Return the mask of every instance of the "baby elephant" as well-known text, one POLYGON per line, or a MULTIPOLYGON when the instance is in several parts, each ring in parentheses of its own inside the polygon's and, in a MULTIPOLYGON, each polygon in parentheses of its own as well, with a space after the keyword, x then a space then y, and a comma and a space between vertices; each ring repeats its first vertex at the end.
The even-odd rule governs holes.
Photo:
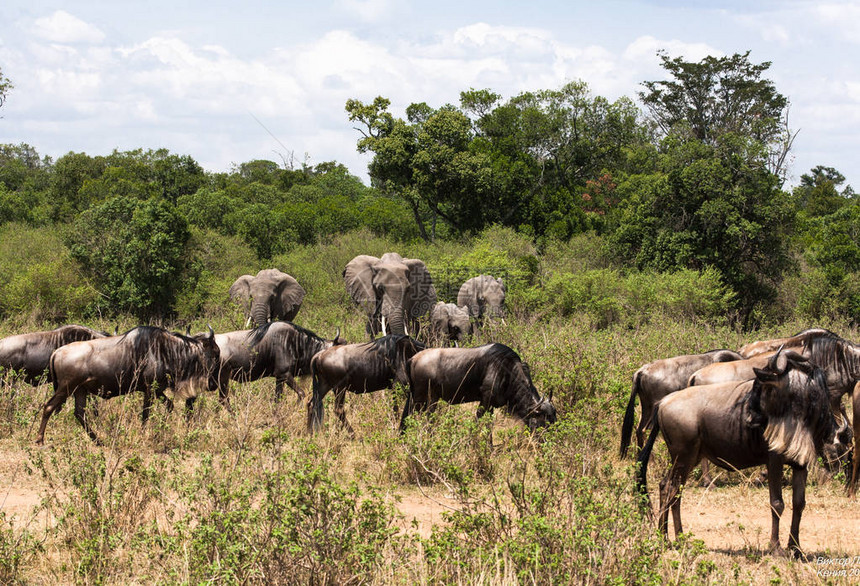
POLYGON ((431 329, 433 338, 437 343, 446 344, 452 343, 456 346, 471 334, 471 323, 467 307, 459 307, 453 303, 438 302, 431 311, 431 329))

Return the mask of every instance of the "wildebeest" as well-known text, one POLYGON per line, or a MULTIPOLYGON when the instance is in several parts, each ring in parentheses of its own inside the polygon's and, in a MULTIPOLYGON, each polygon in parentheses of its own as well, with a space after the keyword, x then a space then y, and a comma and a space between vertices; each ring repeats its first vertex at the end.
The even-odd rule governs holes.
POLYGON ((741 355, 730 350, 713 350, 702 354, 683 355, 659 360, 644 365, 634 373, 632 388, 622 425, 620 453, 622 459, 626 456, 633 430, 635 401, 638 395, 641 403, 641 416, 636 432, 636 447, 641 448, 644 442, 644 432, 649 427, 654 405, 664 397, 688 386, 688 379, 694 372, 707 365, 718 362, 726 362, 743 359, 741 355))
POLYGON ((405 421, 414 410, 432 410, 440 399, 453 404, 479 401, 479 415, 487 410, 502 407, 520 419, 532 430, 555 422, 558 415, 550 398, 541 398, 532 381, 529 368, 514 350, 502 344, 494 343, 474 348, 432 348, 418 353, 408 362, 407 371, 410 383, 409 390, 401 421, 401 430, 405 425, 405 421))
POLYGON ((219 363, 219 352, 211 327, 208 336, 199 339, 172 333, 161 328, 150 326, 138 326, 121 335, 77 342, 63 346, 54 352, 50 360, 50 370, 55 392, 44 406, 36 444, 43 444, 46 425, 52 414, 61 409, 68 397, 75 395, 75 417, 94 441, 99 441, 87 422, 85 410, 88 394, 109 398, 135 391, 143 391, 144 397, 141 418, 145 423, 151 410, 153 389, 161 395, 165 389, 172 388, 174 400, 184 400, 189 410, 200 390, 215 390, 217 386, 217 370, 219 363))
POLYGON ((369 343, 343 345, 330 348, 316 355, 311 361, 313 388, 313 396, 308 405, 308 429, 312 430, 320 428, 323 418, 323 399, 330 390, 335 392, 335 413, 342 425, 351 435, 353 431, 346 418, 344 407, 345 395, 347 391, 358 394, 372 392, 391 387, 396 382, 407 385, 406 363, 414 355, 425 348, 423 344, 408 336, 399 334, 385 336, 369 343))
POLYGON ((240 330, 216 335, 215 340, 220 350, 221 362, 219 377, 219 392, 222 402, 227 402, 230 380, 251 381, 266 377, 275 377, 275 398, 280 400, 285 382, 296 392, 299 402, 304 398, 304 392, 296 381, 295 377, 311 373, 311 360, 314 355, 332 346, 345 343, 337 331, 334 340, 326 340, 311 331, 286 321, 269 322, 252 330, 240 330))
POLYGON ((759 354, 775 352, 780 348, 790 349, 803 346, 811 340, 820 337, 832 337, 839 338, 836 334, 826 329, 820 328, 812 328, 800 332, 790 337, 759 341, 750 343, 737 350, 744 358, 750 358, 759 354))
POLYGON ((756 369, 756 378, 751 381, 722 383, 684 389, 665 397, 655 408, 653 429, 639 456, 638 489, 647 496, 646 482, 648 461, 658 432, 662 432, 670 453, 671 467, 660 485, 659 527, 668 536, 668 513, 671 506, 676 536, 682 532, 680 511, 681 499, 680 489, 693 467, 703 457, 724 468, 741 469, 767 464, 772 518, 771 549, 779 550, 779 521, 784 508, 782 497, 783 465, 792 466, 792 519, 788 549, 800 554, 799 525, 804 506, 807 467, 827 444, 838 444, 838 427, 831 408, 824 373, 806 359, 790 350, 774 354, 764 369, 756 369))
POLYGON ((52 330, 13 335, 0 340, 0 368, 22 374, 27 383, 36 386, 50 381, 47 374, 50 356, 57 348, 73 342, 89 340, 108 336, 107 332, 101 332, 82 325, 65 325, 52 330))
POLYGON ((860 366, 860 347, 834 334, 830 336, 821 336, 810 340, 803 346, 802 354, 823 371, 826 379, 829 391, 831 407, 834 413, 842 412, 843 418, 847 421, 842 405, 842 397, 847 394, 852 396, 854 450, 852 471, 849 481, 849 495, 853 496, 856 491, 860 469, 860 446, 857 439, 860 434, 860 366))
POLYGON ((686 386, 699 386, 731 381, 743 381, 755 378, 754 368, 764 369, 773 353, 767 352, 745 359, 711 364, 699 369, 691 375, 686 386))

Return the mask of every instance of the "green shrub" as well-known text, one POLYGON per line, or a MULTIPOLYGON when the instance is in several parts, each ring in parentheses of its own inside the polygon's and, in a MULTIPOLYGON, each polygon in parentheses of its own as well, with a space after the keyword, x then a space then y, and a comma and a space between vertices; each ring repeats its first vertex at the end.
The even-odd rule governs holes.
POLYGON ((79 319, 86 314, 87 307, 98 297, 97 292, 82 278, 79 265, 74 261, 54 230, 46 228, 34 228, 16 224, 7 224, 0 231, 0 315, 27 319, 32 323, 50 322, 56 323, 72 319, 79 319))

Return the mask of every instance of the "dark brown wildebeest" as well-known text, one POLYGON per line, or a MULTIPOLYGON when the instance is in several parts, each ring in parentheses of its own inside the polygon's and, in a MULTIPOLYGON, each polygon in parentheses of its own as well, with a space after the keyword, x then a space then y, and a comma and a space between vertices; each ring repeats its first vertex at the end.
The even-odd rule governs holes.
POLYGON ((110 334, 79 325, 66 325, 52 330, 13 335, 0 340, 0 369, 16 372, 23 375, 26 382, 35 386, 50 382, 48 375, 49 359, 54 350, 69 343, 106 337, 110 334))
MULTIPOLYGON (((856 491, 860 469, 860 445, 857 440, 860 435, 860 388, 860 346, 835 335, 829 336, 821 336, 810 340, 804 345, 801 353, 824 372, 830 395, 831 407, 834 413, 840 413, 847 424, 847 418, 842 407, 842 397, 847 394, 852 397, 854 452, 852 471, 849 478, 848 493, 853 497, 856 491)), ((847 438, 842 441, 847 444, 847 438)))
POLYGON ((219 377, 219 392, 221 400, 226 403, 228 397, 230 380, 251 381, 266 377, 275 377, 275 398, 280 400, 285 383, 296 392, 299 402, 306 396, 294 377, 312 373, 310 366, 312 357, 327 348, 345 343, 337 331, 334 340, 326 340, 306 329, 286 321, 267 323, 253 330, 240 330, 216 335, 215 340, 220 349, 221 361, 219 377))
POLYGON ((659 527, 668 537, 668 514, 671 507, 676 537, 682 532, 680 511, 681 501, 680 489, 692 469, 703 457, 726 469, 742 469, 766 464, 772 515, 771 550, 779 550, 779 521, 784 508, 782 493, 783 465, 792 466, 792 519, 788 547, 800 555, 799 526, 805 503, 807 467, 822 451, 826 444, 837 444, 839 429, 831 408, 824 373, 792 350, 773 355, 764 369, 756 369, 756 379, 743 382, 729 382, 690 388, 669 395, 655 406, 653 429, 639 456, 638 463, 637 488, 647 497, 647 467, 656 436, 661 430, 668 447, 672 464, 660 487, 659 527))
POLYGON ((812 328, 800 332, 794 336, 769 340, 758 341, 747 344, 737 351, 745 358, 750 358, 760 354, 776 352, 779 348, 792 349, 803 346, 811 340, 820 337, 830 337, 839 338, 836 334, 826 329, 820 328, 812 328))
MULTIPOLYGON (((173 389, 173 400, 184 400, 189 411, 200 390, 215 390, 217 386, 217 373, 219 362, 219 352, 211 327, 208 336, 199 339, 175 334, 154 326, 138 326, 122 335, 72 343, 61 347, 54 352, 50 361, 50 370, 55 392, 44 406, 36 444, 43 444, 46 425, 52 414, 59 410, 71 395, 75 398, 74 415, 94 442, 98 440, 87 421, 85 412, 88 394, 109 398, 140 390, 144 395, 142 421, 146 422, 151 408, 153 387, 161 399, 165 389, 173 389)), ((168 408, 172 407, 172 401, 167 400, 168 408)))
POLYGON ((655 361, 642 366, 634 373, 632 388, 622 425, 620 453, 621 458, 626 457, 633 430, 635 401, 638 395, 641 405, 641 416, 636 432, 636 445, 641 449, 645 439, 645 430, 649 428, 654 405, 664 397, 688 386, 688 379, 694 372, 707 365, 719 362, 726 362, 743 359, 741 355, 730 350, 714 350, 701 354, 683 355, 655 361))
POLYGON ((414 410, 433 410, 440 399, 452 404, 479 402, 478 416, 489 410, 502 407, 521 420, 532 430, 556 422, 557 412, 550 398, 541 398, 532 381, 529 368, 514 350, 502 344, 494 343, 474 348, 432 348, 418 353, 408 362, 407 371, 410 383, 409 392, 401 420, 401 431, 405 426, 405 421, 414 410))
POLYGON ((344 406, 346 391, 358 394, 372 392, 392 387, 395 382, 407 385, 406 362, 425 347, 422 343, 408 336, 398 334, 385 336, 368 343, 343 345, 330 348, 314 356, 311 362, 313 381, 313 396, 308 405, 308 430, 315 430, 321 427, 323 419, 323 399, 329 391, 335 391, 334 410, 342 426, 352 435, 353 431, 346 418, 344 406))

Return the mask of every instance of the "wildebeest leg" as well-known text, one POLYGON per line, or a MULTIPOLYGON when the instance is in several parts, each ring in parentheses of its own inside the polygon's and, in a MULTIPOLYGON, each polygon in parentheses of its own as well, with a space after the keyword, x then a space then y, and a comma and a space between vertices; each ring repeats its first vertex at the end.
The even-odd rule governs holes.
POLYGON ((779 542, 779 527, 780 519, 785 507, 782 496, 783 463, 783 459, 775 455, 771 454, 767 464, 769 493, 770 504, 772 516, 772 528, 770 544, 770 549, 775 553, 781 553, 782 549, 779 542))
POLYGON ((659 524, 662 532, 668 537, 668 521, 669 509, 671 508, 676 539, 682 532, 682 527, 680 511, 681 503, 681 488, 685 483, 691 469, 698 457, 690 462, 690 458, 680 455, 674 461, 669 472, 660 485, 660 507, 659 524))
POLYGON ((710 486, 714 482, 710 474, 710 461, 706 458, 700 462, 701 473, 700 485, 704 487, 710 486))
POLYGON ((641 395, 640 398, 642 412, 640 420, 635 432, 636 438, 637 450, 641 450, 644 444, 646 430, 650 429, 651 425, 651 421, 653 414, 653 406, 642 400, 641 395))
POLYGON ((52 397, 48 400, 43 408, 42 416, 38 433, 36 439, 36 444, 44 444, 44 436, 48 420, 53 414, 61 410, 68 397, 68 392, 56 390, 52 397))
POLYGON ((282 378, 276 378, 275 395, 275 399, 280 402, 283 392, 284 383, 288 384, 292 390, 293 389, 297 396, 297 403, 303 401, 305 396, 304 392, 297 383, 294 377, 286 373, 282 378))
POLYGON ((78 390, 74 395, 75 402, 74 413, 76 418, 93 442, 100 445, 98 438, 89 425, 86 415, 86 409, 88 394, 82 390, 78 390))
POLYGON ((798 558, 802 556, 802 552, 799 541, 799 529, 802 513, 806 505, 805 492, 808 472, 806 467, 794 467, 792 474, 792 517, 788 547, 791 552, 798 558))
MULTIPOLYGON (((142 424, 146 424, 150 415, 152 407, 152 394, 151 390, 147 388, 143 393, 143 405, 141 415, 141 420, 142 424)), ((165 399, 171 402, 168 405, 168 411, 172 411, 173 404, 165 395, 165 399)))
POLYGON ((335 392, 334 410, 343 427, 345 428, 350 437, 354 437, 355 434, 353 429, 347 420, 344 405, 345 402, 346 388, 338 388, 335 392))
POLYGON ((194 405, 196 401, 197 397, 190 397, 185 400, 185 417, 186 421, 190 421, 193 414, 194 409, 194 405))
MULTIPOLYGON (((482 403, 480 403, 477 410, 476 414, 476 418, 479 423, 484 415, 488 413, 491 414, 493 413, 494 409, 491 404, 486 406, 482 403)), ((493 447, 492 420, 489 424, 489 445, 491 448, 493 447)))
POLYGON ((854 450, 852 471, 848 494, 852 498, 855 494, 860 476, 860 380, 853 389, 852 396, 852 402, 854 442, 854 450))

